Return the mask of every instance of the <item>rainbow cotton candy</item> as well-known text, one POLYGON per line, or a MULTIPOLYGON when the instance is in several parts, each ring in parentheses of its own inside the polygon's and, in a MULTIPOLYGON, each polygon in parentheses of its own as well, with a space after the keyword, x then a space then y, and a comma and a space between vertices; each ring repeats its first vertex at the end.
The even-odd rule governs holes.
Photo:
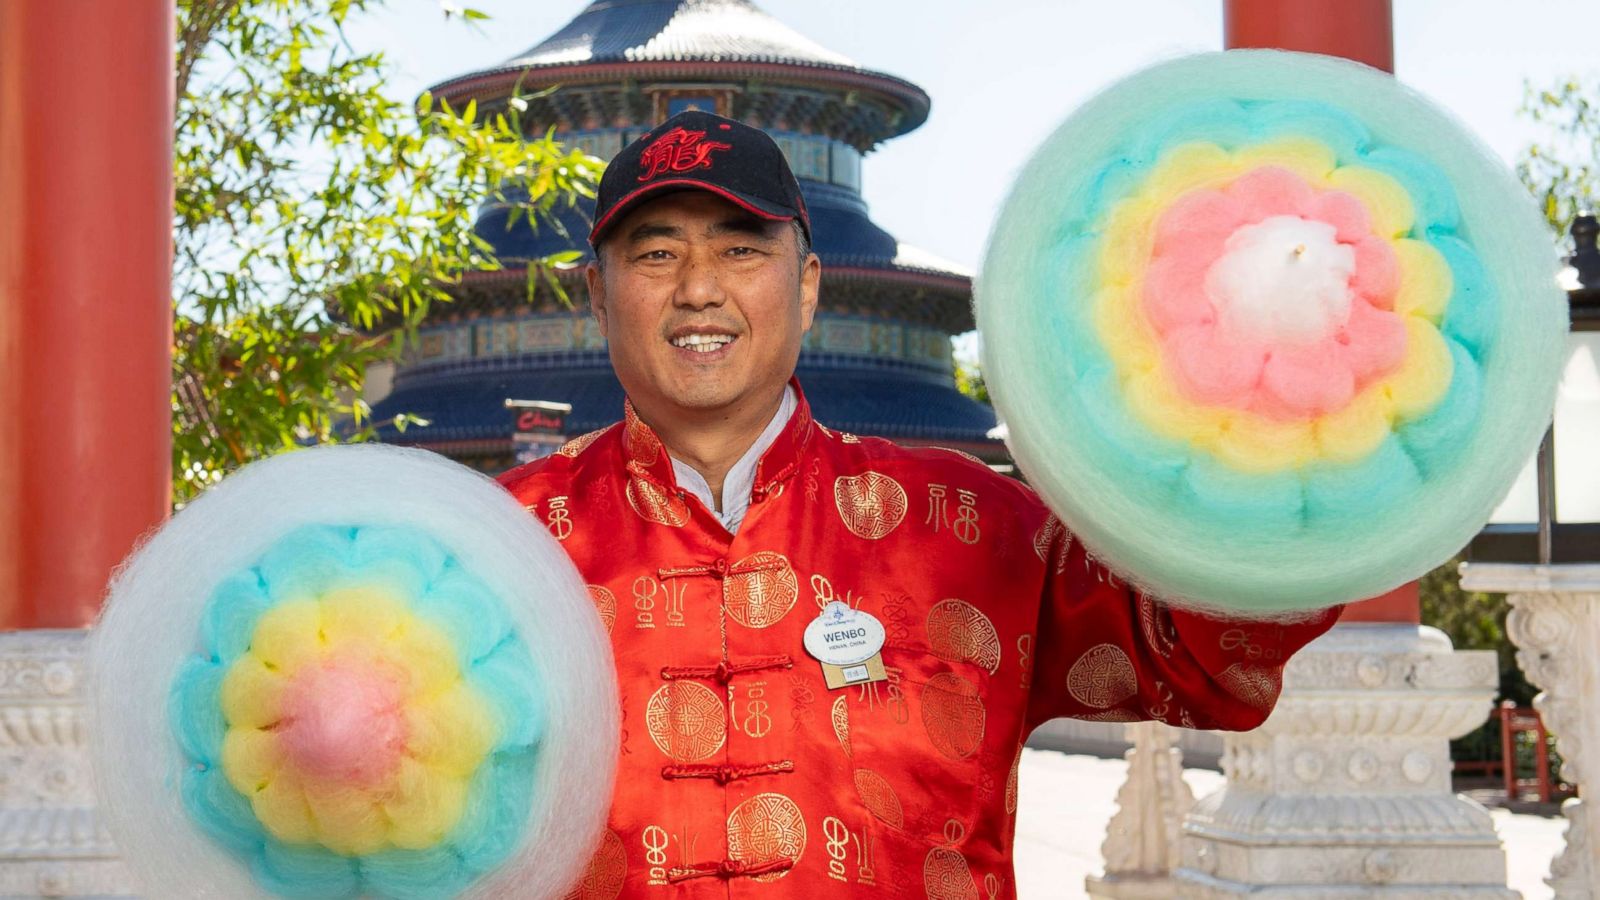
POLYGON ((152 897, 558 897, 580 876, 608 809, 618 737, 615 681, 608 643, 576 572, 552 538, 494 482, 433 454, 382 447, 343 447, 297 452, 246 467, 185 509, 135 554, 118 578, 92 640, 94 758, 112 832, 152 897))
POLYGON ((995 227, 976 293, 985 375, 1019 464, 1051 506, 1097 555, 1135 584, 1171 602, 1224 612, 1273 613, 1317 608, 1380 594, 1445 561, 1480 528, 1536 445, 1550 418, 1567 316, 1550 235, 1524 191, 1492 154, 1445 114, 1383 73, 1337 59, 1272 51, 1233 51, 1181 59, 1135 74, 1086 104, 1049 139, 1020 175, 995 227))

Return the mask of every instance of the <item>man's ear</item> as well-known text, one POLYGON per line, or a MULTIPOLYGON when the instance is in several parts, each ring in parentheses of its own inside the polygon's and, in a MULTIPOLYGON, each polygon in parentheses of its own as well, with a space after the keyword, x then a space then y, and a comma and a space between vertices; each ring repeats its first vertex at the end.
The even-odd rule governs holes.
POLYGON ((817 254, 811 252, 803 265, 801 273, 801 304, 802 332, 807 331, 811 328, 819 297, 821 269, 821 263, 817 254))
MULTIPOLYGON (((590 309, 596 320, 602 337, 608 337, 608 325, 604 276, 597 261, 590 261, 585 268, 586 283, 590 309)), ((596 249, 597 254, 602 251, 596 249)))

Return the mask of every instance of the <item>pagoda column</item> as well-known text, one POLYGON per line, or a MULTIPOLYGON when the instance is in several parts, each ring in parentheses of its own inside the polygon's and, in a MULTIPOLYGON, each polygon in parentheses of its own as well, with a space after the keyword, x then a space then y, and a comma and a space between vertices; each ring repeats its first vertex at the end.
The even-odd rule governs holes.
POLYGON ((173 78, 173 8, 170 0, 3 0, 0 13, 0 202, 11 224, 0 230, 0 758, 0 897, 128 896, 128 879, 96 814, 85 742, 83 636, 97 613, 110 574, 142 534, 163 521, 169 505, 173 78))
MULTIPOLYGON (((1342 896, 1408 898, 1517 896, 1506 888, 1505 855, 1487 809, 1453 792, 1449 743, 1485 722, 1499 687, 1496 657, 1489 651, 1455 651, 1442 631, 1421 625, 1418 586, 1414 581, 1378 598, 1349 605, 1336 627, 1298 653, 1285 668, 1283 692, 1271 717, 1253 732, 1225 734, 1223 766, 1228 781, 1220 790, 1199 800, 1183 819, 1179 869, 1172 875, 1179 896, 1200 898, 1342 896)), ((1224 0, 1226 46, 1283 49, 1344 57, 1393 72, 1391 0, 1224 0)))

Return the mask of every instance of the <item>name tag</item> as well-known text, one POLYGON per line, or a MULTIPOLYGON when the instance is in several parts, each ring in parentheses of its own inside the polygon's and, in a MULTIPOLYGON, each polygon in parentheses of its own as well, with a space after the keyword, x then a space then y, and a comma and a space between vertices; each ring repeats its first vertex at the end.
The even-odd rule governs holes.
POLYGON ((880 656, 886 633, 883 624, 869 613, 852 608, 842 601, 833 601, 825 605, 818 617, 807 626, 804 636, 805 651, 821 663, 827 687, 833 689, 888 679, 880 656))

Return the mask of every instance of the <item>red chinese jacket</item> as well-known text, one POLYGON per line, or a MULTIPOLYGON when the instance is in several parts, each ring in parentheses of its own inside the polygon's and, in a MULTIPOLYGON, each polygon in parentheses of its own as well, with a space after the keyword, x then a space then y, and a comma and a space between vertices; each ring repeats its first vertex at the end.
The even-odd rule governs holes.
POLYGON ((556 454, 509 471, 500 480, 561 541, 583 575, 613 642, 621 692, 623 732, 617 785, 605 838, 574 898, 925 898, 945 900, 1016 897, 1011 862, 1021 744, 1035 726, 1058 715, 1118 723, 1150 718, 1192 728, 1250 729, 1264 720, 1278 696, 1283 664, 1291 654, 1332 625, 1336 610, 1305 624, 1215 620, 1151 601, 1109 576, 1028 488, 953 450, 907 447, 828 429, 814 421, 795 381, 799 407, 757 466, 749 511, 734 536, 699 501, 679 489, 661 440, 626 406, 624 422, 572 441, 556 454), (886 680, 829 691, 819 664, 802 649, 803 631, 825 603, 838 599, 871 613, 886 625, 886 680))

